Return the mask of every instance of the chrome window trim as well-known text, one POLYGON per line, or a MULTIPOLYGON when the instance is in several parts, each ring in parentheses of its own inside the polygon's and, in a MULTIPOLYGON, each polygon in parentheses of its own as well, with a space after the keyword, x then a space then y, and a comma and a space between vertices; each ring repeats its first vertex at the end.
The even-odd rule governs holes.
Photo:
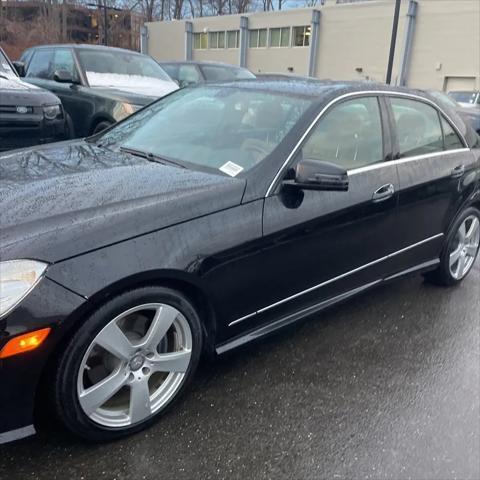
MULTIPOLYGON (((467 141, 456 125, 445 111, 438 105, 429 99, 412 93, 384 90, 365 90, 363 91, 349 92, 333 99, 323 108, 311 123, 277 172, 269 186, 264 198, 271 196, 277 182, 292 159, 297 153, 306 138, 322 117, 333 105, 347 98, 366 95, 375 96, 392 96, 403 97, 421 101, 430 105, 442 114, 460 138, 464 145, 465 149, 469 150, 467 141)), ((453 150, 449 151, 435 152, 440 153, 453 152, 453 150)), ((392 162, 382 162, 383 165, 392 162)), ((404 158, 403 161, 408 160, 408 158, 404 158)), ((434 154, 425 156, 431 157, 434 154)))
POLYGON ((415 156, 407 157, 395 160, 380 162, 360 167, 348 171, 348 175, 352 175, 365 172, 390 165, 398 165, 409 162, 428 158, 432 158, 439 157, 451 154, 460 153, 465 153, 471 150, 468 148, 459 148, 461 149, 444 150, 446 151, 435 152, 431 154, 424 154, 415 156))
POLYGON ((412 249, 439 238, 444 237, 443 232, 416 243, 397 251, 380 258, 342 274, 325 281, 319 284, 297 293, 283 299, 258 310, 233 321, 228 324, 229 327, 237 324, 260 313, 263 313, 282 304, 334 282, 340 280, 360 271, 394 257, 412 249))

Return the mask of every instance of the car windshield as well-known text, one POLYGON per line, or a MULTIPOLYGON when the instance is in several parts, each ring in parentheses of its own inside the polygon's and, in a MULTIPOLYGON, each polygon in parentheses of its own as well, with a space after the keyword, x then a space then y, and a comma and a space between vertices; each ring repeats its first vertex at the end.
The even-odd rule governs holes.
POLYGON ((105 147, 114 146, 153 157, 159 160, 171 161, 187 167, 211 170, 234 176, 253 167, 265 159, 280 143, 312 103, 311 98, 226 86, 203 86, 179 91, 147 107, 107 132, 95 141, 105 147))
POLYGON ((85 73, 90 86, 124 86, 127 84, 137 85, 139 80, 144 81, 150 79, 162 80, 171 82, 171 80, 164 70, 151 58, 144 55, 116 50, 84 49, 77 49, 79 59, 85 73))
POLYGON ((458 102, 464 103, 475 104, 477 97, 477 92, 467 91, 453 91, 455 92, 451 92, 448 94, 458 102))
POLYGON ((0 75, 10 78, 17 78, 16 74, 11 67, 8 60, 1 50, 0 51, 0 75))

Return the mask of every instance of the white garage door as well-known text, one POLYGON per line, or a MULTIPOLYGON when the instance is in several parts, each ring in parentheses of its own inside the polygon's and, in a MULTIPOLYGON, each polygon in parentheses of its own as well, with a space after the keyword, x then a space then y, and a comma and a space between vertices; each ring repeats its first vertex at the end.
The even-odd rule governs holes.
POLYGON ((444 88, 445 92, 456 91, 471 91, 475 90, 475 77, 462 77, 451 76, 445 77, 444 88))

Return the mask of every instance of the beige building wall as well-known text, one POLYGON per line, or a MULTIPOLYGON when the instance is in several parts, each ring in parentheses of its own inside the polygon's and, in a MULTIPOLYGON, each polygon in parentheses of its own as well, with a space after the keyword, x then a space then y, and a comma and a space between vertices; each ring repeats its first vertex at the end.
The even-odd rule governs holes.
MULTIPOLYGON (((407 84, 412 87, 431 88, 450 90, 462 88, 480 88, 480 0, 418 0, 411 56, 408 67, 407 84)), ((321 8, 316 60, 316 76, 320 78, 385 81, 392 25, 394 4, 393 0, 381 0, 347 4, 337 4, 329 2, 321 8)), ((308 74, 310 47, 248 48, 246 55, 247 67, 255 72, 308 74)), ((148 24, 148 53, 158 60, 185 59, 185 21, 155 22, 148 24)), ((244 14, 248 17, 249 29, 287 27, 310 25, 313 9, 308 8, 276 12, 260 12, 244 14)), ((191 20, 194 32, 238 30, 240 25, 240 15, 198 18, 191 20)), ((224 49, 192 50, 192 57, 196 60, 208 60, 239 64, 240 58, 240 49, 224 49)), ((402 0, 392 81, 398 80, 407 20, 408 0, 402 0)))

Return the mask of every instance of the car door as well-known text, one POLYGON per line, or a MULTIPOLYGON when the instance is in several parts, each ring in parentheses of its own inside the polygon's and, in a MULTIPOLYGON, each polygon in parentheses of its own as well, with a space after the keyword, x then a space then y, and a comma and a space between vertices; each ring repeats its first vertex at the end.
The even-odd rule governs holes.
POLYGON ((444 236, 456 213, 467 196, 472 184, 463 181, 474 166, 474 157, 452 122, 432 104, 427 100, 397 96, 390 96, 388 100, 391 107, 390 113, 392 120, 395 143, 395 156, 399 174, 400 186, 398 223, 403 233, 400 238, 401 248, 410 248, 397 258, 398 264, 412 266, 437 261, 444 242, 444 236))
MULTIPOLYGON (((255 280, 264 286, 263 297, 265 305, 251 315, 232 323, 232 327, 247 325, 253 326, 291 315, 305 308, 313 308, 330 299, 353 294, 378 282, 390 272, 388 255, 397 250, 399 231, 396 220, 396 212, 399 181, 395 164, 389 161, 390 138, 382 102, 377 96, 370 95, 347 99, 331 107, 321 118, 294 156, 291 168, 303 159, 311 159, 332 162, 348 170, 349 191, 320 191, 293 189, 281 186, 265 199, 263 224, 264 242, 261 266, 255 280)), ((287 169, 282 176, 287 180, 291 175, 291 169, 287 169)))

